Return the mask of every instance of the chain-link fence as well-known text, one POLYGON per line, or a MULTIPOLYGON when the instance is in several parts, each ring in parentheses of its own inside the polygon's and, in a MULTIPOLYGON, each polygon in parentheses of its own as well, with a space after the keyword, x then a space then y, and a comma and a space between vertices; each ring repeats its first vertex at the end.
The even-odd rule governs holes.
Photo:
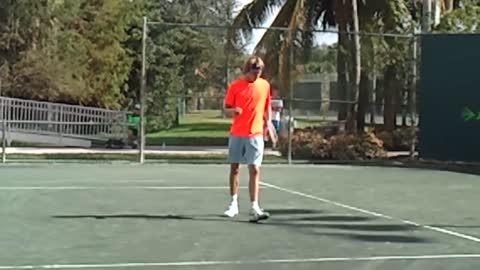
MULTIPOLYGON (((414 156, 416 140, 416 125, 418 121, 417 106, 417 86, 418 44, 416 36, 393 36, 368 33, 362 33, 360 37, 360 47, 358 52, 348 43, 345 48, 338 41, 332 44, 315 46, 306 61, 299 59, 295 61, 292 93, 292 110, 286 112, 286 116, 295 119, 291 147, 284 146, 282 153, 286 156, 302 159, 367 159, 397 156, 414 156), (361 61, 361 72, 355 75, 355 67, 351 60, 355 53, 359 53, 361 61), (360 76, 356 84, 354 78, 360 76)), ((317 40, 321 40, 325 33, 313 33, 317 40)), ((344 33, 346 37, 354 35, 351 33, 344 33)))
POLYGON ((128 142, 122 142, 118 148, 131 148, 128 153, 134 156, 140 154, 140 160, 184 155, 201 159, 215 158, 225 160, 231 120, 223 114, 223 99, 229 84, 242 76, 242 66, 247 57, 253 54, 259 55, 265 62, 264 77, 271 82, 273 98, 282 101, 279 111, 274 113, 275 120, 280 122, 279 130, 280 140, 276 147, 267 142, 267 159, 281 160, 310 159, 359 159, 384 157, 389 153, 413 154, 416 137, 417 109, 417 90, 418 40, 412 35, 393 35, 374 33, 360 33, 360 49, 353 46, 353 37, 355 33, 330 31, 291 31, 285 28, 264 28, 234 29, 230 27, 187 24, 174 24, 145 21, 143 60, 142 81, 139 85, 137 101, 142 106, 133 114, 136 120, 125 137, 128 142), (355 54, 360 54, 360 73, 356 73, 355 54), (143 130, 140 124, 143 117, 145 124, 143 130))
MULTIPOLYGON (((149 26, 149 32, 161 31, 165 41, 169 35, 188 32, 190 43, 184 45, 184 60, 179 70, 180 86, 173 91, 175 87, 157 88, 147 70, 147 118, 151 119, 147 127, 147 140, 155 130, 153 118, 161 118, 160 132, 163 136, 156 137, 161 145, 186 145, 190 147, 227 146, 230 120, 222 114, 224 94, 230 83, 242 76, 242 64, 250 54, 260 55, 265 62, 264 77, 271 81, 274 98, 282 101, 282 108, 274 113, 275 119, 280 121, 280 142, 276 149, 284 159, 339 159, 378 158, 394 154, 413 155, 415 150, 417 114, 416 101, 418 42, 414 35, 401 35, 370 33, 360 33, 360 48, 355 48, 352 41, 355 33, 346 32, 306 31, 292 31, 280 28, 236 29, 218 26, 153 23, 149 26), (165 127, 165 116, 154 110, 156 104, 162 104, 162 100, 170 100, 176 107, 171 126, 165 127), (178 130, 190 130, 192 138, 190 142, 168 139, 172 137, 179 138, 178 130), (355 54, 360 56, 360 73, 356 73, 355 54)), ((166 65, 163 58, 148 58, 147 66, 166 65)), ((147 42, 150 46, 146 54, 156 46, 147 42)))

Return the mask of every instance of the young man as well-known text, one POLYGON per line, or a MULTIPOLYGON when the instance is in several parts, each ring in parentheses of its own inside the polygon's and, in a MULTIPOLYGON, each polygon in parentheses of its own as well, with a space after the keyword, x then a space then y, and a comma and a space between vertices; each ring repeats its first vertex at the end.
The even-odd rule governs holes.
POLYGON ((241 162, 248 164, 249 174, 249 188, 251 204, 251 213, 252 217, 251 221, 256 221, 269 218, 269 214, 261 209, 258 202, 259 194, 260 168, 263 160, 264 142, 263 136, 265 124, 271 124, 271 105, 270 83, 260 77, 264 66, 262 59, 256 56, 252 56, 247 60, 243 69, 244 77, 233 82, 228 89, 224 102, 226 112, 234 119, 230 131, 229 146, 230 178, 229 176, 231 201, 229 207, 224 213, 227 217, 234 217, 239 213, 238 202, 239 171, 241 162))

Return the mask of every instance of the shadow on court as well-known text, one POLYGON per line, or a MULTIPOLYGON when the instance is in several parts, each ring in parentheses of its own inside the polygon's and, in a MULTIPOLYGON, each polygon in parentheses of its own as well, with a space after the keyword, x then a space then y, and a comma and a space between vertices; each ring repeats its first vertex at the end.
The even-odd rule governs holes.
MULTIPOLYGON (((241 221, 236 219, 227 219, 221 215, 176 215, 173 214, 163 215, 137 214, 88 214, 84 215, 55 215, 51 217, 58 219, 124 219, 143 219, 176 220, 193 220, 218 221, 241 221)), ((317 214, 322 213, 322 211, 305 209, 273 209, 268 211, 270 214, 278 216, 285 215, 294 215, 313 214, 317 214)))
POLYGON ((432 243, 433 241, 427 238, 421 237, 402 235, 379 235, 369 234, 349 233, 345 234, 335 233, 330 233, 328 234, 321 234, 324 235, 342 238, 346 240, 350 240, 370 242, 374 242, 385 243, 385 242, 392 243, 403 243, 407 244, 432 243))
POLYGON ((53 218, 62 219, 155 219, 176 220, 191 220, 195 219, 192 217, 177 215, 158 215, 136 214, 113 214, 111 215, 57 215, 53 216, 53 218))
MULTIPOLYGON (((307 209, 269 209, 267 210, 272 216, 270 219, 256 224, 258 226, 270 226, 285 229, 289 231, 314 236, 325 236, 339 238, 346 240, 366 242, 414 243, 428 243, 433 241, 428 238, 410 235, 406 235, 406 232, 412 232, 422 230, 419 227, 406 224, 367 224, 377 218, 368 216, 350 215, 327 214, 322 211, 307 209), (330 230, 334 232, 326 232, 330 230)), ((127 214, 110 214, 104 215, 92 214, 90 215, 56 215, 51 217, 58 219, 98 219, 102 220, 115 219, 136 219, 159 220, 180 220, 210 222, 225 222, 250 223, 248 220, 236 218, 226 218, 220 215, 171 215, 127 214)))

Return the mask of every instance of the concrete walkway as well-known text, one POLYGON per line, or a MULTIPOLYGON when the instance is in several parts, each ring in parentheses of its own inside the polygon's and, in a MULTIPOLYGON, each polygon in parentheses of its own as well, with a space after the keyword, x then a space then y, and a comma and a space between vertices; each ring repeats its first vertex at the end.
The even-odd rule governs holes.
MULTIPOLYGON (((51 148, 39 147, 10 147, 6 149, 7 156, 9 154, 37 155, 54 154, 137 154, 139 149, 114 149, 92 148, 65 148, 55 147, 51 148)), ((222 154, 226 155, 228 151, 226 147, 212 146, 169 146, 165 147, 157 146, 148 146, 145 151, 146 154, 168 155, 202 155, 200 156, 209 155, 222 154)), ((388 157, 392 158, 400 156, 407 156, 410 154, 406 151, 398 151, 394 152, 388 152, 388 157)), ((265 149, 265 154, 271 156, 281 156, 280 152, 269 149, 265 149)))
MULTIPOLYGON (((26 154, 31 155, 54 154, 134 154, 138 153, 138 149, 119 149, 85 148, 60 148, 16 147, 10 147, 6 149, 6 154, 26 154)), ((170 146, 164 147, 158 146, 160 147, 148 147, 144 150, 146 154, 178 155, 198 155, 221 154, 227 154, 227 147, 205 146, 170 146)), ((278 151, 274 151, 270 149, 266 149, 265 155, 282 156, 278 151)))

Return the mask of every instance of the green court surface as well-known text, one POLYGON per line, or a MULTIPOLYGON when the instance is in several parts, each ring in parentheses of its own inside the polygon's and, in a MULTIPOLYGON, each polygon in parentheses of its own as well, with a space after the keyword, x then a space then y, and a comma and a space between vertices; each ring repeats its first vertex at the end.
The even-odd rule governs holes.
POLYGON ((480 176, 447 172, 408 169, 341 166, 271 165, 263 167, 262 176, 261 205, 271 213, 271 218, 256 224, 248 222, 249 203, 245 167, 242 171, 240 201, 242 214, 232 220, 221 216, 229 200, 227 179, 228 167, 220 165, 128 164, 78 165, 74 164, 0 165, 0 245, 0 270, 23 269, 258 269, 373 269, 391 270, 418 269, 434 270, 443 269, 480 269, 480 216, 479 212, 480 176))

